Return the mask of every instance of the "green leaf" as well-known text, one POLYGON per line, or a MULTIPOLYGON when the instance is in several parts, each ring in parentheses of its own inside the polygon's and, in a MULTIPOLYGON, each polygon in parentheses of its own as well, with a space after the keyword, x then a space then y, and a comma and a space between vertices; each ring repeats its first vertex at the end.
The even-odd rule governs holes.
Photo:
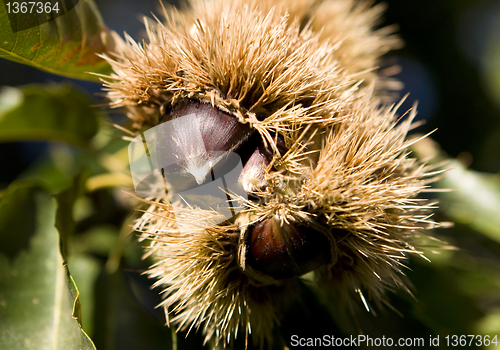
POLYGON ((69 238, 74 234, 75 223, 73 217, 73 211, 75 202, 83 190, 84 186, 84 175, 81 173, 75 177, 73 181, 73 185, 61 191, 54 196, 57 201, 58 205, 56 213, 55 227, 56 227, 60 235, 61 247, 61 252, 65 258, 67 255, 67 246, 69 238))
POLYGON ((28 183, 14 183, 1 195, 0 202, 0 258, 0 348, 12 350, 20 349, 83 350, 95 350, 93 343, 80 326, 81 322, 78 291, 67 269, 59 250, 59 234, 54 225, 56 217, 57 204, 55 199, 50 197, 44 192, 28 183))
POLYGON ((97 110, 91 107, 91 100, 86 96, 68 84, 43 86, 39 85, 28 85, 21 88, 3 87, 0 91, 0 105, 5 105, 0 111, 0 142, 27 140, 33 140, 64 141, 84 148, 88 147, 90 139, 96 134, 98 126, 97 110))
MULTIPOLYGON (((171 349, 171 336, 170 331, 165 325, 165 320, 161 309, 154 310, 154 306, 160 301, 156 290, 151 292, 149 282, 145 289, 141 290, 136 283, 127 283, 127 273, 118 271, 111 274, 103 273, 97 279, 95 296, 96 300, 94 329, 93 338, 97 346, 102 349, 123 350, 150 349, 171 349), (148 304, 148 313, 140 305, 140 301, 148 304), (161 321, 151 314, 160 315, 161 321), (137 296, 130 292, 141 291, 137 296)), ((183 345, 179 344, 179 349, 203 349, 195 341, 193 345, 193 340, 199 340, 194 335, 186 339, 182 338, 183 345), (183 347, 184 343, 188 346, 183 347)))
POLYGON ((440 179, 434 186, 445 190, 439 193, 439 207, 455 222, 466 225, 481 233, 485 236, 500 243, 500 176, 493 174, 479 172, 468 169, 457 160, 450 159, 443 153, 438 144, 427 137, 411 147, 419 158, 427 159, 430 164, 440 165, 440 169, 445 170, 440 179))
MULTIPOLYGON (((14 33, 11 27, 6 8, 2 3, 0 7, 0 57, 8 59, 57 74, 79 79, 98 81, 98 77, 88 74, 88 71, 108 75, 111 71, 109 64, 95 54, 106 52, 108 47, 113 47, 110 32, 104 25, 100 14, 93 0, 80 0, 76 6, 67 13, 53 20, 25 30, 14 33)), ((22 21, 22 14, 18 14, 19 23, 22 21)))
POLYGON ((496 175, 478 172, 464 168, 458 161, 452 161, 449 165, 452 169, 448 171, 439 183, 440 187, 453 189, 452 192, 442 194, 443 201, 441 205, 450 217, 456 222, 468 225, 493 240, 500 242, 500 177, 496 175))
POLYGON ((95 300, 94 289, 95 281, 101 269, 101 265, 98 258, 92 257, 91 255, 77 254, 72 253, 69 257, 68 261, 68 265, 71 269, 71 273, 78 285, 78 290, 80 291, 79 300, 81 300, 81 312, 85 316, 81 318, 82 326, 88 335, 93 335, 94 311, 95 300))

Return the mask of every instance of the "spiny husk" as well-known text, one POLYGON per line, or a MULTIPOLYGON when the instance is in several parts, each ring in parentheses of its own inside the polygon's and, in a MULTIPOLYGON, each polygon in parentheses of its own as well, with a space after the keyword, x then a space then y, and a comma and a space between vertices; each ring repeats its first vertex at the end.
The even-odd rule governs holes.
POLYGON ((339 122, 324 129, 318 141, 321 145, 317 164, 305 163, 303 152, 293 150, 279 159, 278 172, 267 174, 269 184, 278 184, 276 188, 269 187, 266 192, 258 193, 264 200, 260 204, 248 203, 245 212, 250 213, 254 221, 274 215, 296 223, 312 225, 329 236, 334 246, 334 258, 330 266, 320 269, 317 274, 320 279, 331 282, 330 287, 348 306, 353 290, 359 295, 368 310, 370 300, 377 304, 382 301, 386 290, 392 286, 405 289, 403 267, 408 254, 423 255, 414 245, 427 230, 441 226, 430 218, 437 204, 416 196, 420 193, 433 191, 428 186, 439 173, 410 157, 408 147, 418 140, 407 140, 407 133, 411 129, 416 110, 412 110, 403 122, 396 114, 397 106, 381 107, 377 99, 370 99, 370 93, 352 104, 351 113, 339 122))
POLYGON ((332 243, 332 262, 315 272, 318 279, 337 291, 340 299, 350 300, 357 293, 365 303, 383 301, 385 291, 392 286, 404 287, 402 267, 407 254, 423 255, 413 242, 428 229, 439 226, 429 218, 434 205, 416 196, 426 190, 435 173, 409 156, 407 136, 415 111, 398 123, 397 106, 384 107, 382 89, 391 81, 375 73, 380 56, 401 43, 388 29, 374 30, 380 16, 381 6, 370 7, 371 2, 350 0, 324 1, 194 1, 188 10, 165 10, 166 21, 155 23, 146 20, 148 42, 137 43, 128 36, 124 42, 117 38, 118 51, 106 57, 116 73, 105 82, 113 107, 123 107, 131 120, 130 129, 136 133, 159 123, 179 100, 188 99, 206 102, 233 115, 259 132, 264 143, 274 150, 274 158, 264 171, 268 186, 252 193, 263 200, 257 203, 237 196, 242 210, 235 220, 217 223, 217 213, 199 210, 161 199, 146 201, 149 205, 134 227, 150 243, 149 252, 157 262, 148 272, 165 291, 164 307, 169 321, 182 330, 201 329, 207 341, 226 346, 241 332, 247 339, 251 332, 256 343, 272 343, 272 331, 279 318, 279 298, 286 298, 289 281, 263 278, 245 267, 245 257, 240 248, 241 238, 253 222, 272 216, 284 221, 313 227, 327 236, 332 243), (275 139, 277 134, 282 136, 288 150, 284 155, 279 152, 275 139))
POLYGON ((106 82, 112 107, 125 107, 132 122, 132 129, 141 129, 143 125, 156 125, 164 112, 180 98, 192 98, 208 102, 237 116, 241 122, 254 123, 274 113, 284 114, 289 108, 299 105, 306 108, 300 117, 323 115, 329 104, 334 104, 337 109, 347 101, 341 98, 342 92, 363 81, 367 85, 378 79, 374 71, 379 56, 400 43, 395 37, 388 35, 389 30, 371 31, 380 10, 367 9, 366 3, 356 5, 352 0, 330 1, 317 5, 317 1, 292 2, 290 15, 288 2, 282 1, 275 5, 270 1, 226 1, 218 0, 207 2, 194 0, 189 11, 179 12, 172 8, 164 13, 166 20, 162 23, 146 22, 148 42, 139 44, 127 35, 125 42, 116 36, 117 50, 111 57, 105 56, 114 68, 113 81, 106 82), (324 12, 324 6, 332 18, 342 19, 343 26, 332 26, 318 11, 324 12), (309 18, 318 20, 305 22, 309 18))
POLYGON ((237 262, 237 245, 239 233, 235 225, 227 222, 217 225, 213 224, 220 221, 218 213, 182 207, 179 203, 168 204, 158 201, 149 203, 149 207, 135 226, 136 230, 143 233, 142 239, 151 240, 147 255, 152 254, 157 262, 147 273, 158 281, 153 286, 169 286, 165 291, 165 298, 161 305, 165 310, 168 324, 173 323, 180 331, 203 330, 206 342, 213 338, 215 345, 220 341, 225 345, 231 343, 237 336, 239 329, 245 338, 245 344, 249 338, 249 334, 253 334, 254 343, 261 344, 272 339, 273 326, 279 321, 276 314, 276 307, 279 302, 278 296, 286 290, 287 284, 266 288, 259 288, 251 284, 249 278, 240 272, 237 262), (183 215, 186 226, 179 232, 178 217, 183 215), (172 205, 176 206, 177 220, 174 215, 172 205))

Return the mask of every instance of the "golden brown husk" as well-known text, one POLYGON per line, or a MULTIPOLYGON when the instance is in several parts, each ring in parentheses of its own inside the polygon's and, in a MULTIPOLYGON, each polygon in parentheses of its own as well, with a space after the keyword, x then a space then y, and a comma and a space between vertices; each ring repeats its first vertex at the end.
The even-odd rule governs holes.
POLYGON ((165 288, 163 305, 169 320, 181 330, 202 329, 206 340, 227 346, 240 331, 246 338, 251 333, 256 343, 272 342, 272 330, 279 318, 279 291, 283 292, 288 282, 263 279, 243 271, 238 255, 238 238, 253 221, 272 215, 284 220, 312 226, 329 237, 332 243, 333 262, 315 272, 317 278, 327 282, 344 298, 361 295, 363 302, 382 300, 388 285, 404 286, 400 269, 408 253, 422 255, 411 243, 424 231, 438 225, 429 218, 434 205, 416 196, 433 180, 428 168, 409 156, 407 136, 416 110, 398 124, 397 107, 381 105, 385 88, 398 85, 376 73, 382 55, 401 44, 390 28, 373 29, 380 22, 381 5, 373 6, 370 1, 338 0, 256 1, 193 0, 187 10, 165 9, 163 22, 146 21, 147 41, 138 44, 128 36, 124 42, 117 38, 119 49, 107 58, 116 73, 105 83, 112 106, 124 108, 131 121, 129 128, 135 133, 157 124, 176 102, 186 98, 206 102, 235 116, 242 123, 249 123, 275 151, 275 158, 266 171, 267 189, 257 193, 263 200, 260 204, 239 198, 243 211, 235 221, 217 224, 217 213, 199 211, 160 199, 148 200, 149 205, 134 227, 150 243, 149 252, 157 262, 147 273, 165 288), (271 136, 277 132, 283 136, 289 151, 280 155, 271 136), (173 205, 184 211, 192 225, 179 226, 173 213, 173 205))

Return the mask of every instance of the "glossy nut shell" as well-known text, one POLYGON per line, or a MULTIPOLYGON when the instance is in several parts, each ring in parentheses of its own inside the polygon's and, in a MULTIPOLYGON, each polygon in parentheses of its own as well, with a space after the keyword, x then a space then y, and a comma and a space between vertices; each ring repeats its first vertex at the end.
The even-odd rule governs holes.
POLYGON ((263 273, 275 279, 282 279, 302 275, 329 263, 332 259, 331 254, 331 245, 329 239, 322 233, 313 229, 313 228, 295 223, 287 223, 273 216, 273 217, 266 218, 248 228, 248 233, 246 236, 246 249, 245 264, 255 270, 263 273))

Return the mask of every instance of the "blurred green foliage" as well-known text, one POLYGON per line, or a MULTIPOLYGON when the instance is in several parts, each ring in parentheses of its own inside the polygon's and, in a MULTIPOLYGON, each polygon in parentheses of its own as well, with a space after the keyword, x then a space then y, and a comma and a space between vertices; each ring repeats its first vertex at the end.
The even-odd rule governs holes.
MULTIPOLYGON (((96 76, 89 75, 88 72, 107 74, 111 72, 109 65, 95 53, 106 52, 106 47, 112 46, 112 40, 103 22, 100 14, 93 0, 80 0, 78 6, 64 15, 44 24, 14 33, 11 28, 6 6, 0 6, 0 57, 26 64, 58 74, 81 79, 98 80, 96 76)), ((19 21, 23 21, 22 14, 18 14, 19 21)))
POLYGON ((20 88, 10 87, 5 87, 0 90, 0 100, 2 104, 0 112, 0 142, 34 139, 52 141, 61 141, 85 148, 98 129, 96 110, 91 107, 92 100, 70 85, 50 85, 46 86, 32 85, 27 85, 20 88))
POLYGON ((33 183, 15 182, 3 193, 0 202, 0 237, 3 243, 0 250, 0 343, 3 349, 75 349, 90 350, 95 348, 91 340, 81 328, 81 314, 77 288, 63 261, 59 248, 60 235, 65 232, 56 229, 57 211, 61 209, 61 204, 33 183), (26 217, 19 216, 19 212, 24 213, 26 217))

